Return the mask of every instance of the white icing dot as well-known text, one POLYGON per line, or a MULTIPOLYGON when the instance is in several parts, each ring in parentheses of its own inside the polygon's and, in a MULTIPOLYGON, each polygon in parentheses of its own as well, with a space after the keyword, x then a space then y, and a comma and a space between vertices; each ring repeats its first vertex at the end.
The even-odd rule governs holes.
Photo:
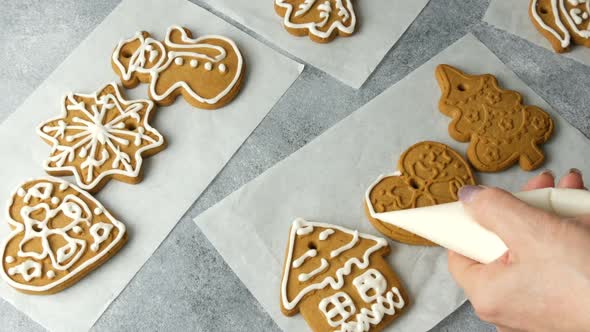
POLYGON ((95 215, 99 215, 102 214, 103 210, 102 209, 97 207, 97 208, 94 209, 94 213, 95 215))
POLYGON ((91 246, 91 250, 96 251, 98 250, 99 245, 97 243, 93 243, 91 246))
POLYGON ((17 195, 23 197, 27 194, 26 193, 24 189, 23 188, 19 188, 17 191, 17 195))
POLYGON ((177 57, 174 61, 176 65, 180 65, 179 66, 183 65, 184 61, 183 62, 183 58, 179 57, 177 57))
POLYGON ((218 68, 221 73, 225 73, 227 69, 225 64, 220 64, 218 68))
POLYGON ((60 200, 58 199, 60 198, 54 197, 51 198, 51 203, 55 205, 59 204, 60 200))
POLYGON ((59 190, 62 191, 66 190, 68 188, 68 184, 64 182, 59 185, 59 190))
POLYGON ((212 67, 212 63, 208 62, 205 64, 205 68, 207 71, 211 71, 213 66, 212 67))
POLYGON ((55 277, 55 272, 51 270, 48 270, 46 274, 47 278, 52 279, 55 277))
POLYGON ((71 142, 75 139, 71 136, 67 136, 66 139, 67 142, 71 142))
POLYGON ((79 226, 74 226, 72 229, 73 232, 77 234, 80 234, 82 232, 82 228, 79 226))
POLYGON ((9 264, 14 262, 14 258, 11 256, 6 256, 5 261, 5 262, 9 264))
POLYGON ((190 61, 190 66, 194 68, 196 68, 198 65, 198 61, 195 59, 194 59, 190 61))

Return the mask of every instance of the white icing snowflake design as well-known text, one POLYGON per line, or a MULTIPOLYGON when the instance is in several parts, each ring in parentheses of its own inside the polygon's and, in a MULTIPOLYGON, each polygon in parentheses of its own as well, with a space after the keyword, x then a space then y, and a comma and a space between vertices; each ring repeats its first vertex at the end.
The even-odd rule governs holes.
POLYGON ((71 93, 64 98, 62 115, 39 125, 38 133, 45 141, 52 145, 51 156, 44 162, 44 167, 47 172, 54 175, 74 174, 78 185, 83 189, 90 191, 96 191, 107 181, 107 177, 117 176, 132 179, 132 182, 139 182, 140 170, 144 155, 153 155, 163 148, 164 140, 161 134, 148 124, 154 104, 150 100, 136 100, 128 101, 123 98, 116 83, 111 83, 93 95, 75 94, 71 93))

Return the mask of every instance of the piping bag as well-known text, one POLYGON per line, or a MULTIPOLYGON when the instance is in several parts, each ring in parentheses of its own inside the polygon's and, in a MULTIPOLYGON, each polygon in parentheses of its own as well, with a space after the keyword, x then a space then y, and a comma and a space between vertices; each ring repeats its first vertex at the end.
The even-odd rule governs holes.
MULTIPOLYGON (((461 202, 456 202, 425 207, 380 213, 375 212, 371 203, 367 198, 367 203, 372 217, 423 237, 441 246, 456 252, 484 264, 490 263, 503 255, 508 249, 504 242, 494 233, 481 226, 466 213, 461 202)), ((546 188, 514 194, 517 198, 534 207, 542 209, 562 217, 573 217, 590 214, 590 192, 586 190, 546 188)))

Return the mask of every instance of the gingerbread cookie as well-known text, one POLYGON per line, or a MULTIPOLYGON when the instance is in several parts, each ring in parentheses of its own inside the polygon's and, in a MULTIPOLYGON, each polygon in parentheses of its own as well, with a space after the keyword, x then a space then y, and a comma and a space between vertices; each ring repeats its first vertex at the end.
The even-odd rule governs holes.
POLYGON ((11 286, 22 292, 33 294, 52 294, 71 286, 91 271, 106 261, 118 251, 126 241, 127 237, 124 224, 117 220, 93 197, 77 187, 62 180, 53 178, 43 178, 28 181, 19 187, 12 195, 8 205, 8 222, 12 232, 3 242, 1 248, 2 267, 1 272, 2 278, 11 286))
POLYGON ((462 142, 470 142, 467 153, 468 159, 477 170, 485 172, 497 172, 510 167, 518 162, 523 170, 531 171, 541 166, 546 158, 538 145, 545 143, 551 136, 554 128, 554 123, 551 117, 540 108, 533 106, 523 106, 521 95, 515 91, 503 90, 499 87, 496 78, 489 74, 472 76, 466 74, 455 68, 448 65, 439 65, 436 70, 436 75, 442 94, 439 104, 440 112, 453 119, 449 127, 449 134, 456 140, 462 142))
POLYGON ((383 257, 389 253, 389 247, 385 239, 360 233, 337 226, 298 219, 293 222, 290 230, 282 278, 280 300, 282 312, 289 317, 301 312, 312 331, 379 331, 401 315, 408 306, 408 298, 399 280, 383 257))
POLYGON ((559 53, 568 51, 572 43, 585 46, 590 48, 590 0, 530 0, 529 15, 535 27, 551 44, 554 50, 559 53))
POLYGON ((143 158, 153 155, 165 148, 163 136, 148 124, 153 113, 153 102, 146 100, 125 100, 116 84, 111 83, 94 94, 88 95, 71 93, 64 98, 62 114, 58 117, 41 124, 36 132, 52 147, 50 157, 44 162, 44 168, 49 174, 58 176, 73 175, 79 187, 90 192, 96 192, 111 178, 130 183, 139 183, 142 178, 141 169, 143 158))
POLYGON ((368 189, 365 196, 365 208, 367 216, 372 225, 389 238, 407 244, 415 245, 436 246, 431 241, 397 227, 374 218, 375 213, 380 213, 435 205, 457 201, 459 188, 465 185, 475 185, 476 181, 470 167, 460 154, 442 143, 426 141, 413 145, 402 154, 398 162, 398 172, 387 176, 381 176, 368 189))
POLYGON ((283 25, 288 32, 296 36, 304 36, 309 35, 310 39, 319 43, 326 43, 332 40, 337 36, 347 37, 354 33, 356 26, 356 17, 352 2, 354 0, 275 0, 275 10, 283 19, 283 25))
POLYGON ((112 66, 126 88, 133 88, 141 82, 149 84, 149 97, 160 105, 169 105, 173 103, 178 95, 182 95, 186 101, 195 107, 206 109, 217 109, 229 103, 237 94, 241 87, 245 70, 245 65, 240 51, 233 41, 225 37, 212 35, 192 39, 190 30, 177 26, 171 26, 167 32, 164 42, 157 41, 146 32, 139 32, 133 37, 119 42, 112 55, 112 66))

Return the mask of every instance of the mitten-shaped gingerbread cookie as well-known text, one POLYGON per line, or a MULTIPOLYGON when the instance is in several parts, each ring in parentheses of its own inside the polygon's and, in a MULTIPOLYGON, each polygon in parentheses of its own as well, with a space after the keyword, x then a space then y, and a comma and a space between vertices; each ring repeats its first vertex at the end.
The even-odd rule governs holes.
POLYGON ((547 141, 553 133, 554 123, 550 116, 540 108, 533 106, 523 106, 521 95, 514 91, 502 90, 498 85, 496 78, 489 74, 473 76, 466 74, 455 68, 448 65, 439 65, 436 70, 436 75, 442 94, 439 104, 440 111, 453 119, 449 127, 449 133, 455 139, 462 142, 470 142, 467 153, 468 159, 477 170, 485 172, 494 172, 503 170, 518 162, 523 170, 531 171, 541 166, 544 161, 545 157, 539 146, 547 141))
POLYGON ((52 294, 71 286, 91 271, 106 261, 118 251, 126 241, 127 237, 124 224, 117 220, 94 198, 77 187, 62 180, 51 178, 30 180, 20 186, 12 196, 8 205, 8 222, 12 231, 1 247, 2 268, 0 273, 5 281, 11 286, 22 292, 33 294, 52 294))
POLYGON ((590 0, 530 0, 529 11, 529 15, 536 29, 549 41, 556 52, 563 52, 568 51, 572 43, 585 46, 590 48, 590 0))
POLYGON ((441 143, 425 141, 415 144, 403 153, 398 162, 398 172, 390 175, 380 177, 368 189, 365 196, 365 206, 368 219, 381 233, 396 241, 408 244, 434 246, 435 244, 419 236, 373 217, 377 213, 387 212, 429 206, 457 201, 459 188, 465 185, 475 185, 476 181, 470 167, 460 154, 449 147, 441 143))
POLYGON ((90 192, 97 192, 111 178, 130 183, 139 183, 142 178, 141 166, 144 158, 155 154, 165 148, 164 139, 160 133, 150 126, 149 122, 153 113, 153 102, 146 100, 125 100, 121 94, 117 85, 113 83, 106 86, 94 94, 88 95, 71 93, 64 98, 62 115, 41 124, 36 132, 52 147, 50 157, 44 162, 44 168, 49 174, 57 176, 74 175, 77 185, 90 192))
POLYGON ((169 105, 173 103, 178 95, 182 95, 188 103, 196 107, 204 109, 217 109, 229 103, 237 94, 241 86, 245 70, 245 64, 239 49, 234 42, 223 36, 204 36, 193 39, 189 30, 178 26, 173 26, 168 29, 164 42, 153 39, 148 32, 139 32, 133 37, 119 42, 112 55, 112 66, 126 88, 136 87, 140 82, 149 83, 149 97, 160 105, 169 105))
POLYGON ((354 33, 356 26, 356 17, 352 2, 354 0, 275 0, 275 10, 283 19, 283 24, 286 30, 290 33, 297 36, 304 36, 309 35, 310 39, 319 43, 325 43, 331 41, 337 36, 347 37, 354 33))
POLYGON ((317 332, 332 331, 379 331, 401 315, 408 306, 408 298, 398 278, 383 257, 389 253, 389 247, 385 239, 346 229, 342 227, 297 219, 293 223, 290 229, 280 293, 281 311, 288 316, 292 316, 300 312, 312 330, 317 332))

